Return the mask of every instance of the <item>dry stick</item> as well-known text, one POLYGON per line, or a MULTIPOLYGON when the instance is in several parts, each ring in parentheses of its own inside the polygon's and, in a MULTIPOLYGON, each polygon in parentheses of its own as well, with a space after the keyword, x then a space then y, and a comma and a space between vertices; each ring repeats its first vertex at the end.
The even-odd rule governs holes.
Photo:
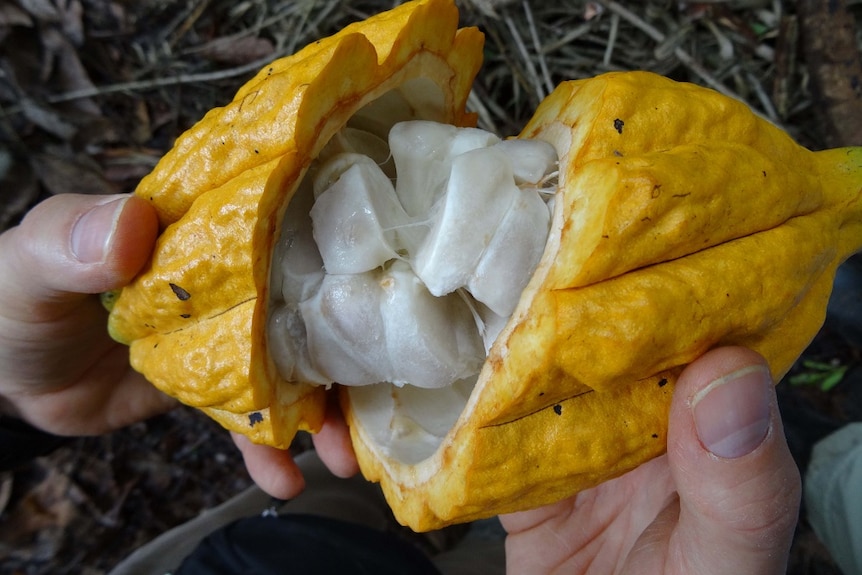
POLYGON ((304 36, 306 30, 319 30, 323 21, 329 16, 338 4, 337 0, 326 3, 324 8, 320 9, 316 16, 312 21, 311 16, 313 7, 319 7, 319 3, 309 3, 301 18, 297 28, 300 33, 293 35, 289 44, 289 49, 288 53, 294 53, 297 49, 300 38, 304 36))
POLYGON ((180 24, 177 30, 175 30, 168 42, 168 44, 172 49, 194 25, 208 7, 210 0, 202 0, 193 7, 188 15, 180 24))
POLYGON ((554 90, 554 85, 552 80, 550 74, 545 57, 545 53, 540 41, 537 29, 534 20, 532 11, 528 0, 524 0, 523 5, 534 48, 538 58, 539 64, 545 84, 545 89, 548 94, 554 90))
POLYGON ((511 17, 506 16, 504 20, 513 38, 524 63, 539 102, 541 102, 546 96, 532 61, 520 35, 511 17))
MULTIPOLYGON (((320 23, 331 11, 336 2, 329 2, 326 7, 309 25, 310 12, 306 10, 302 15, 299 25, 299 33, 293 35, 289 44, 262 58, 241 66, 228 69, 196 74, 185 74, 168 78, 162 78, 121 83, 105 86, 72 91, 47 97, 46 101, 53 104, 101 95, 127 91, 146 90, 176 85, 215 81, 234 77, 259 70, 276 59, 294 52, 298 40, 302 35, 302 28, 317 27, 320 23)), ((285 18, 283 13, 268 18, 260 27, 262 29, 285 18)), ((19 113, 20 106, 8 109, 5 114, 19 113)))
POLYGON ((718 43, 719 47, 719 54, 722 60, 729 61, 733 59, 734 55, 734 48, 733 43, 718 27, 712 20, 705 19, 703 23, 712 34, 718 43))
POLYGON ((771 100, 762 85, 760 81, 754 74, 749 71, 744 72, 749 83, 753 88, 758 100, 761 104, 768 117, 774 122, 778 122, 778 116, 775 108, 771 100))
POLYGON ((611 23, 608 35, 607 44, 603 58, 603 63, 604 67, 609 68, 612 59, 612 55, 615 47, 619 26, 620 15, 614 12, 611 17, 611 23))
MULTIPOLYGON (((320 4, 307 4, 302 7, 298 7, 294 5, 288 5, 277 13, 264 18, 252 26, 241 30, 237 33, 178 51, 179 55, 193 55, 199 53, 220 42, 227 42, 255 35, 289 18, 296 18, 297 22, 291 25, 288 36, 289 40, 284 52, 293 54, 307 29, 319 29, 321 23, 332 11, 337 4, 338 0, 334 0, 325 4, 323 8, 319 10, 317 17, 309 24, 311 18, 312 8, 318 8, 320 4)), ((284 44, 280 39, 284 31, 273 31, 272 35, 278 40, 276 44, 284 44)))
MULTIPOLYGON (((680 62, 698 76, 711 88, 727 96, 748 104, 745 99, 722 84, 716 79, 698 62, 687 52, 678 47, 674 49, 674 54, 680 62)), ((657 43, 663 42, 666 37, 663 33, 618 3, 612 0, 599 0, 601 4, 645 33, 657 43)), ((753 113, 770 121, 775 121, 763 115, 759 110, 752 108, 753 113)))
POLYGON ((545 45, 543 49, 543 54, 549 54, 568 45, 583 36, 591 32, 593 28, 593 24, 589 23, 584 23, 571 30, 564 35, 554 40, 550 43, 545 45))
POLYGON ((146 90, 175 85, 215 81, 233 77, 259 70, 269 63, 285 54, 288 50, 282 50, 244 65, 224 70, 194 74, 184 74, 171 77, 127 82, 78 90, 49 96, 45 99, 50 103, 57 103, 96 96, 127 91, 146 90))
POLYGON ((488 108, 483 101, 483 99, 478 95, 474 89, 469 93, 468 100, 469 109, 475 110, 478 115, 478 125, 493 133, 499 134, 499 131, 488 108))

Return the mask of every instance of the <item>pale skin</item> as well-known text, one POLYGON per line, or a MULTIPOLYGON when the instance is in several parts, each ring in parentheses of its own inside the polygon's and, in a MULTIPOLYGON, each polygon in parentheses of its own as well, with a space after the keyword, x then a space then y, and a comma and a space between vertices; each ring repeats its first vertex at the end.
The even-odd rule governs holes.
MULTIPOLYGON (((609 482, 548 507, 500 517, 509 534, 505 545, 510 573, 695 573, 784 574, 799 506, 800 478, 785 442, 769 374, 760 355, 742 348, 721 348, 709 352, 686 368, 677 385, 671 410, 667 454, 609 482)), ((59 435, 90 435, 108 432, 166 411, 177 405, 128 367, 127 348, 110 340, 105 330, 106 314, 95 294, 123 285, 146 263, 157 235, 156 216, 147 202, 126 196, 105 197, 65 195, 49 199, 30 212, 21 225, 0 235, 0 411, 59 435)), ((287 452, 256 445, 235 435, 250 475, 264 490, 277 497, 291 498, 305 487, 301 473, 287 452)), ((343 418, 333 405, 322 429, 314 438, 318 454, 336 475, 346 477, 358 471, 343 418)))

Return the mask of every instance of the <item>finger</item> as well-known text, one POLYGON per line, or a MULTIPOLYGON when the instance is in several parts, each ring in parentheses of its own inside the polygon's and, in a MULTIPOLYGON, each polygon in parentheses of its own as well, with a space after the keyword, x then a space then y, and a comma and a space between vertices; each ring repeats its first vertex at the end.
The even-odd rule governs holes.
POLYGON ((800 477, 784 438, 772 380, 765 360, 754 352, 741 348, 722 348, 710 352, 687 368, 679 378, 672 405, 668 444, 668 459, 679 496, 679 520, 669 553, 680 559, 688 572, 704 574, 718 573, 751 574, 784 573, 800 502, 800 477))
POLYGON ((327 406, 327 410, 323 425, 320 431, 311 437, 318 455, 325 465, 335 476, 343 478, 353 477, 359 470, 358 463, 351 442, 348 427, 336 400, 330 400, 327 406))
POLYGON ((242 434, 231 432, 232 439, 242 454, 245 465, 252 480, 264 491, 274 497, 285 500, 291 499, 296 496, 304 489, 305 483, 301 471, 294 461, 289 451, 277 449, 270 446, 255 444, 242 434))
POLYGON ((82 298, 81 294, 99 293, 127 284, 148 259, 158 232, 157 216, 149 203, 135 196, 124 195, 98 196, 63 194, 48 199, 31 210, 20 224, 0 236, 0 269, 4 270, 0 283, 0 295, 8 309, 17 311, 31 321, 34 313, 46 312, 82 298))

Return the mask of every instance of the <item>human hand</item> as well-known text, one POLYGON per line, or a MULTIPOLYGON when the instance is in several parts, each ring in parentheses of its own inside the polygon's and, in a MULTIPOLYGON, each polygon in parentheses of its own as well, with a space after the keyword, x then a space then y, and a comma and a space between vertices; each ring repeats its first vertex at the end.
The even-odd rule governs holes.
POLYGON ((41 429, 60 435, 89 435, 111 431, 169 409, 176 404, 128 366, 128 348, 111 340, 107 332, 107 315, 96 294, 127 284, 149 258, 158 232, 157 216, 148 202, 130 195, 98 196, 64 194, 47 199, 28 213, 20 225, 0 234, 0 412, 18 417, 41 429))
MULTIPOLYGON (((20 225, 0 234, 0 413, 18 417, 43 430, 60 435, 90 435, 111 431, 170 409, 178 403, 155 388, 128 365, 128 347, 112 340, 107 333, 107 314, 96 295, 127 284, 149 259, 158 233, 157 215, 149 203, 133 195, 96 196, 64 194, 46 200, 30 211, 20 225)), ((290 498, 305 485, 288 452, 251 444, 242 436, 234 435, 252 477, 274 496, 290 498)), ((337 475, 349 476, 358 470, 341 413, 333 405, 320 433, 314 438, 321 457, 337 475)))
POLYGON ((551 506, 500 517, 509 535, 506 542, 507 570, 513 573, 592 573, 769 574, 784 574, 799 507, 800 477, 785 441, 771 378, 762 357, 743 348, 722 348, 711 351, 688 366, 679 379, 671 406, 667 453, 618 478, 551 506))

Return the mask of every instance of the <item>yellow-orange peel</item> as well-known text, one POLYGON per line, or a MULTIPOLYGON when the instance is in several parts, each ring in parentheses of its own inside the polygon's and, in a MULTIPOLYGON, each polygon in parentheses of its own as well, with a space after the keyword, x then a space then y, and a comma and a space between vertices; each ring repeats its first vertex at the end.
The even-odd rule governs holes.
MULTIPOLYGON (((677 375, 685 365, 715 346, 732 344, 750 347, 766 356, 775 379, 782 376, 821 327, 836 267, 862 246, 862 147, 811 152, 738 102, 707 89, 640 71, 562 83, 542 104, 518 138, 550 142, 560 161, 546 248, 506 325, 491 345, 478 377, 433 453, 416 461, 394 452, 383 438, 386 424, 369 418, 378 397, 364 388, 337 388, 363 474, 381 485, 399 521, 419 531, 553 502, 629 470, 665 450, 668 406, 677 375)), ((214 110, 185 134, 135 192, 156 206, 163 229, 150 264, 115 300, 108 325, 114 337, 131 345, 131 363, 155 385, 255 441, 285 448, 298 429, 316 430, 321 425, 327 387, 307 381, 283 381, 271 357, 266 329, 272 256, 286 208, 332 138, 347 124, 384 132, 400 121, 421 119, 468 127, 475 117, 465 111, 468 92, 481 60, 482 36, 476 29, 457 29, 457 10, 448 0, 426 0, 406 4, 348 28, 262 70, 226 107, 214 110)))

